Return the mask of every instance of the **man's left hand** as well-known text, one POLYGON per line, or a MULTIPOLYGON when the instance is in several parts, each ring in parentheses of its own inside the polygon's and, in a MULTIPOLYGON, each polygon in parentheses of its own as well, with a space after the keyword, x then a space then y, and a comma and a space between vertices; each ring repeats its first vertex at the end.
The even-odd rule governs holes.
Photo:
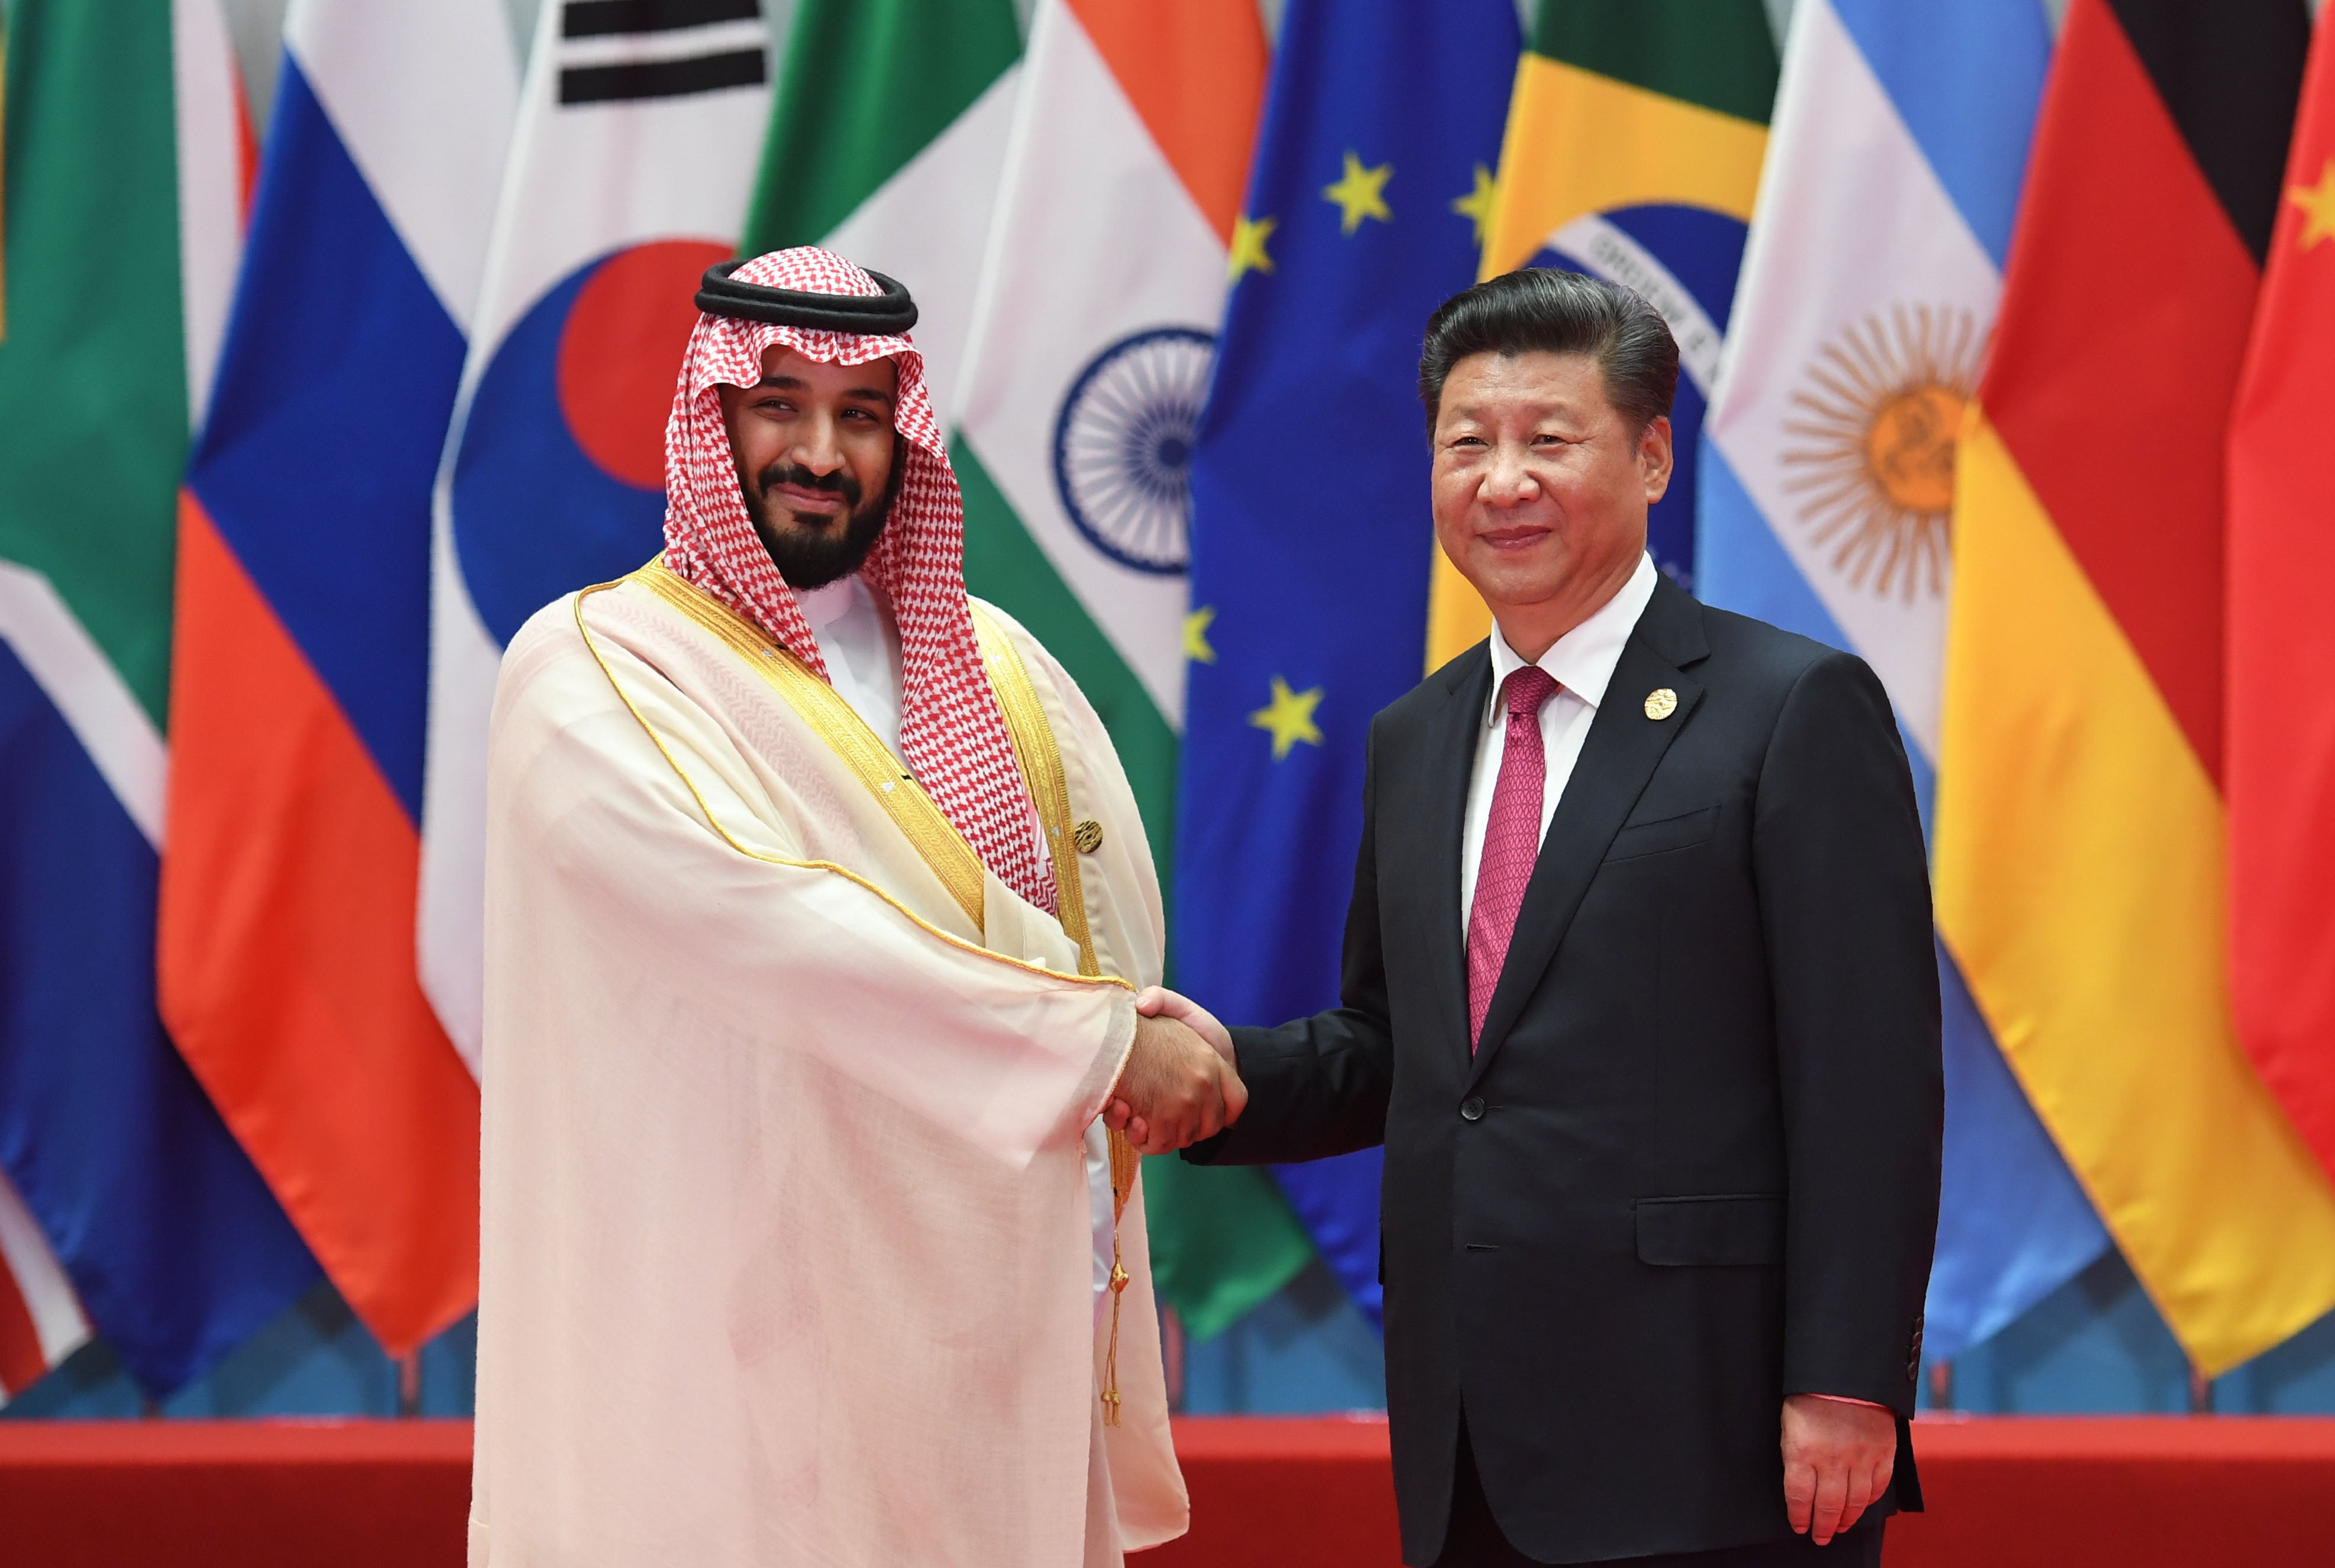
POLYGON ((1867 1506, 1884 1495, 1894 1474, 1896 1437, 1895 1415, 1883 1407, 1799 1393, 1785 1399, 1780 1420, 1785 1496, 1791 1527, 1820 1546, 1852 1527, 1867 1506))

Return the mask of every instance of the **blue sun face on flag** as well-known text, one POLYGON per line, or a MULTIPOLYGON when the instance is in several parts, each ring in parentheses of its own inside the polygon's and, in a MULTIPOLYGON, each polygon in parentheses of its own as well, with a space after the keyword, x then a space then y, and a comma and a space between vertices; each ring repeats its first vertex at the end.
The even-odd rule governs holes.
POLYGON ((661 546, 664 515, 664 433, 682 356, 697 312, 693 299, 703 269, 730 255, 724 244, 683 239, 654 241, 604 255, 569 274, 532 305, 501 342, 480 381, 454 466, 451 505, 454 540, 466 586, 490 635, 506 645, 529 615, 568 591, 621 576, 648 560, 661 546))

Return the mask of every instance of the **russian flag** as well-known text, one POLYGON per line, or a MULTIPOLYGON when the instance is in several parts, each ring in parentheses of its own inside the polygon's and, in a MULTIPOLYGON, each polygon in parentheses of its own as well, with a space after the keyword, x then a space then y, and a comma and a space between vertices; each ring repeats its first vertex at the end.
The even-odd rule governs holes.
POLYGON ((476 1082, 436 1021, 415 974, 414 934, 429 637, 431 489, 456 391, 516 100, 516 63, 499 0, 296 0, 242 270, 209 411, 180 503, 171 767, 159 953, 162 1011, 183 1052, 343 1295, 392 1353, 404 1353, 469 1310, 476 1293, 479 1118, 476 1082))

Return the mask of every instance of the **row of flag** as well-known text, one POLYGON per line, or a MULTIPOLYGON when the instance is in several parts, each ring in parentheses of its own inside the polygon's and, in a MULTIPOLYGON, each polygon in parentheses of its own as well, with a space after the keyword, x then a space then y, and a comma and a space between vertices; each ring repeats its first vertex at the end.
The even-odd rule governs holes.
MULTIPOLYGON (((1678 478, 1651 522, 1657 561, 1703 595, 1864 653, 1895 699, 1936 842, 1948 1055, 1947 1193, 1929 1317, 1933 1355, 1976 1344, 2117 1244, 2202 1370, 2217 1373, 2335 1307, 2335 930, 2318 891, 2335 856, 2335 706, 2309 692, 2321 620, 2296 604, 2335 566, 2314 532, 2335 474, 2309 454, 2327 415, 2335 238, 2335 50, 2311 45, 2301 0, 2075 0, 2056 45, 2042 0, 1799 0, 1780 56, 1760 0, 1545 0, 1526 37, 1511 0, 1290 0, 1271 52, 1254 0, 1037 0, 1023 31, 1012 0, 802 0, 778 40, 753 0, 547 0, 523 52, 498 0, 293 0, 264 157, 256 159, 218 0, 10 0, 0 340, 0 1391, 102 1334, 150 1391, 170 1392, 326 1275, 391 1351, 412 1350, 475 1300, 483 732, 499 649, 538 605, 649 557, 662 520, 662 431, 697 274, 731 254, 817 241, 906 280, 967 504, 967 579, 1049 643, 1111 726, 1168 885, 1177 982, 1229 1017, 1274 1020, 1332 1003, 1368 718, 1489 624, 1431 547, 1414 368, 1427 310, 1476 277, 1536 262, 1623 280, 1659 305, 1681 343, 1678 478)), ((1255 1173, 1152 1164, 1155 1266, 1191 1331, 1215 1332, 1319 1256, 1376 1317, 1377 1158, 1255 1173)))
MULTIPOLYGON (((1945 1189, 1926 1343, 1943 1360, 1985 1340, 2116 1246, 2201 1373, 2218 1376, 2335 1310, 2335 703, 2305 688, 2330 636, 2310 597, 2335 586, 2325 525, 2335 480, 2320 439, 2335 399, 2335 44, 2317 48, 2301 0, 2073 0, 2059 39, 2039 0, 1914 8, 1885 0, 1797 0, 1779 59, 1757 0, 1547 0, 1515 66, 1504 133, 1481 109, 1516 37, 1492 5, 1452 25, 1446 7, 1291 3, 1233 257, 1233 294, 1193 459, 1192 624, 1175 948, 1180 982, 1227 1016, 1266 1021, 1333 1004, 1366 723, 1420 672, 1404 652, 1423 631, 1430 669, 1487 634, 1487 612, 1428 542, 1411 378, 1425 306, 1479 275, 1554 264, 1628 283, 1662 309, 1681 345, 1677 477, 1649 520, 1655 560, 1702 596, 1863 654, 1894 701, 1936 855, 1947 1080, 1945 1189)), ((1378 1159, 1372 1154, 1275 1173, 1323 1258, 1375 1315, 1378 1159)))

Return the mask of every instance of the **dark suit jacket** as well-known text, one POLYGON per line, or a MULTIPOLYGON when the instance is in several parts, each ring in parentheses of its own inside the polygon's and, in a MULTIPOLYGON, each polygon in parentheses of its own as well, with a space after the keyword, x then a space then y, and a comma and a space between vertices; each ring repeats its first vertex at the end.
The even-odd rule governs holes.
POLYGON ((1923 838, 1902 743, 1884 690, 1864 662, 1753 620, 1706 607, 1664 580, 1630 638, 1542 846, 1476 1054, 1469 1053, 1459 879, 1462 810, 1491 681, 1487 646, 1466 653, 1379 715, 1371 728, 1363 832, 1344 944, 1342 1008, 1278 1028, 1234 1030, 1250 1101, 1241 1122, 1186 1155, 1201 1164, 1307 1161, 1385 1143, 1381 1241, 1390 1414, 1405 1560, 1431 1563, 1446 1536, 1462 1405, 1488 1503, 1509 1540, 1530 1555, 1561 1563, 1717 1548, 1786 1535, 1778 1426, 1785 1395, 1818 1392, 1880 1402, 1900 1416, 1896 1483, 1877 1513, 1920 1506, 1908 1430, 1938 1198, 1942 1113, 1939 999, 1923 838), (1676 711, 1654 721, 1642 704, 1657 688, 1676 692, 1676 711))

